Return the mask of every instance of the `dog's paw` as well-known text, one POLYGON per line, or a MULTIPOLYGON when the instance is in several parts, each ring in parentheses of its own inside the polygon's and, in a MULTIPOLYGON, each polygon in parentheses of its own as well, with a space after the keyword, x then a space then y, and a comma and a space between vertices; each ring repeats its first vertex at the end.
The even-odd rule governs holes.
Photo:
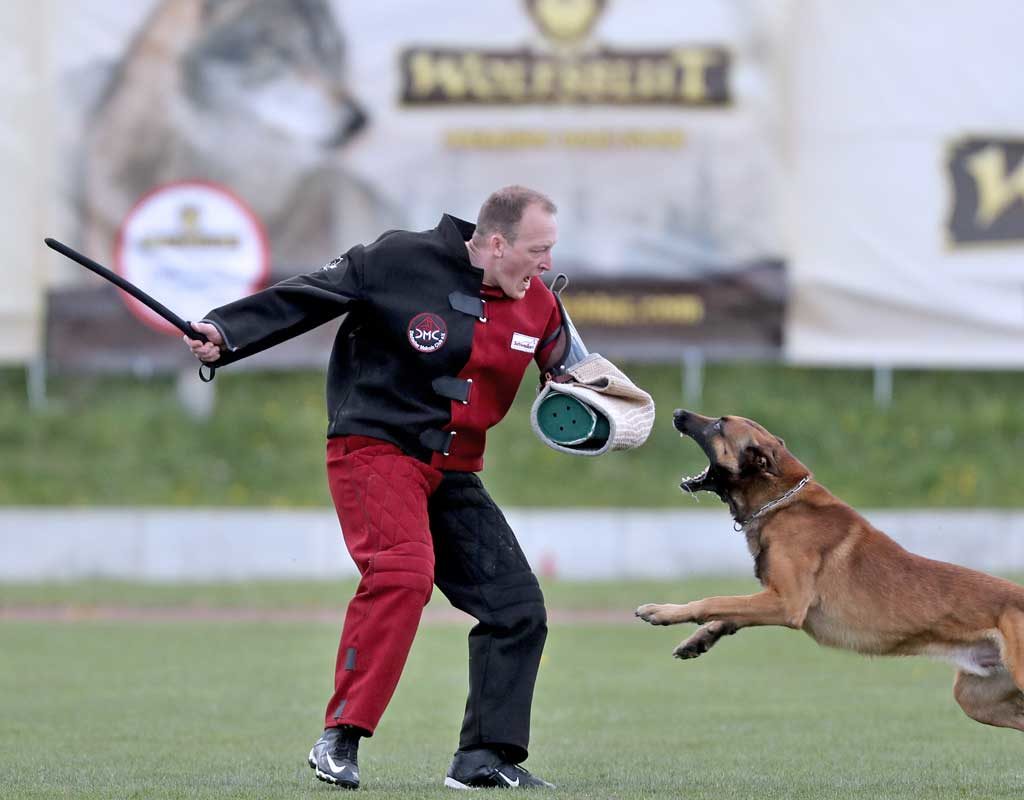
POLYGON ((679 606, 667 604, 646 604, 638 607, 635 612, 635 616, 653 625, 668 625, 677 622, 675 611, 679 606))
POLYGON ((692 637, 678 645, 673 652, 673 657, 683 660, 696 658, 706 653, 713 646, 714 642, 709 640, 705 637, 692 637))
POLYGON ((677 646, 673 652, 673 656, 680 659, 689 659, 696 658, 710 650, 719 640, 723 636, 735 634, 737 627, 733 621, 718 620, 702 625, 694 634, 677 646))

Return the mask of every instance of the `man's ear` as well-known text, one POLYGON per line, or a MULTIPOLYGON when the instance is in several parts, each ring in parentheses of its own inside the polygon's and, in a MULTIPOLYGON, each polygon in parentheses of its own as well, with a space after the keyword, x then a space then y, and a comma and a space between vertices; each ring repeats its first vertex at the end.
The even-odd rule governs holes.
POLYGON ((498 233, 491 234, 490 241, 491 251, 494 257, 502 257, 507 243, 504 237, 498 233))

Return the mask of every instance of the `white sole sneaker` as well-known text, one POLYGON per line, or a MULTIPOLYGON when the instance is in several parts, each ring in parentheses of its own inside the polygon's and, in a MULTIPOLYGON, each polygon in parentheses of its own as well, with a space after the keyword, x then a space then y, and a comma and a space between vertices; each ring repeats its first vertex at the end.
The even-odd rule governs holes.
POLYGON ((481 787, 475 787, 467 785, 447 775, 444 782, 445 787, 458 790, 477 790, 481 787))

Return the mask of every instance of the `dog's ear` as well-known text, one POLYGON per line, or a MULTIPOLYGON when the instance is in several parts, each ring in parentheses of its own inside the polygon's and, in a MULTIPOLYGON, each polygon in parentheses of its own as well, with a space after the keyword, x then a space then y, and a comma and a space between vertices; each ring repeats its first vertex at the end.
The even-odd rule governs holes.
POLYGON ((759 444, 750 444, 745 448, 744 453, 742 467, 750 470, 777 475, 779 474, 774 451, 759 444))

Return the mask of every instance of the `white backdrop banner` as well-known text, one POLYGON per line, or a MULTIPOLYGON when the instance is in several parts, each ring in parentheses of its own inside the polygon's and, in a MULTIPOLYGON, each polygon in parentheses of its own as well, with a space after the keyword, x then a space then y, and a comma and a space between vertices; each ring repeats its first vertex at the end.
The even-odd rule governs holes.
POLYGON ((786 334, 788 357, 797 362, 978 367, 1019 367, 1024 365, 1024 108, 1024 73, 1020 71, 1016 25, 1021 6, 1012 0, 936 3, 926 9, 914 1, 841 3, 811 0, 794 17, 794 58, 790 66, 795 162, 791 262, 792 297, 786 334))
MULTIPOLYGON (((10 53, 10 145, 3 153, 14 177, 9 201, 17 231, 0 272, 14 293, 0 312, 4 332, 21 330, 39 291, 23 276, 27 255, 49 266, 48 356, 57 363, 118 368, 184 357, 177 343, 139 322, 110 288, 38 247, 39 224, 23 225, 27 196, 57 200, 36 214, 51 234, 110 264, 138 201, 178 182, 198 181, 239 199, 266 238, 270 279, 317 267, 342 250, 392 227, 430 228, 444 210, 471 218, 487 192, 510 181, 531 184, 549 192, 561 208, 556 265, 575 281, 566 301, 577 325, 603 349, 641 330, 634 354, 677 353, 685 344, 705 348, 780 347, 794 363, 909 366, 1020 367, 1024 360, 1024 76, 1017 63, 1017 1, 983 0, 921 5, 918 1, 728 0, 696 4, 659 0, 507 0, 483 5, 462 0, 139 0, 54 0, 0 28, 10 53), (37 95, 35 91, 26 89, 42 75, 53 82, 37 95)), ((165 260, 182 281, 196 287, 204 280, 179 269, 194 244, 247 240, 197 207, 181 210, 172 229, 142 233, 180 249, 165 260)), ((280 364, 320 363, 331 338, 310 334, 298 348, 274 348, 280 364)), ((16 349, 31 349, 32 333, 16 349)))
MULTIPOLYGON (((128 6, 100 0, 62 1, 54 32, 63 103, 60 124, 65 180, 59 237, 104 263, 145 260, 139 284, 158 297, 210 297, 209 306, 177 310, 186 317, 204 313, 227 283, 210 262, 238 264, 246 244, 266 236, 270 279, 316 269, 355 243, 371 241, 389 228, 431 229, 445 211, 473 220, 488 193, 518 182, 547 192, 560 207, 555 267, 574 279, 565 301, 584 335, 605 335, 601 348, 631 336, 650 342, 778 348, 781 344, 785 289, 781 210, 780 57, 787 1, 726 0, 683 7, 673 0, 508 0, 482 5, 462 0, 147 0, 128 6), (185 201, 161 215, 142 213, 154 197, 174 199, 182 186, 205 186, 210 196, 233 197, 256 225, 214 214, 208 201, 185 201), (134 242, 156 243, 143 254, 134 242)), ((116 293, 67 266, 60 292, 51 297, 51 357, 69 365, 124 361, 112 352, 129 342, 141 353, 181 355, 179 342, 163 342, 124 314, 116 293)), ((233 277, 263 274, 257 263, 233 277)))

